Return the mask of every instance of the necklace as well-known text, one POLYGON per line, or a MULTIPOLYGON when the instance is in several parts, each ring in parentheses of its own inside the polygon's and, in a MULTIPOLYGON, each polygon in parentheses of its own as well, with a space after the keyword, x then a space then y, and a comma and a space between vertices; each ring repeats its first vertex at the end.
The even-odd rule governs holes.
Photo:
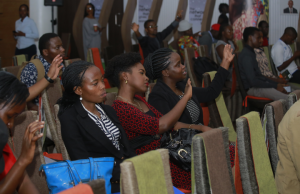
POLYGON ((125 102, 130 104, 134 106, 140 110, 140 111, 144 113, 144 112, 139 102, 134 99, 133 101, 137 104, 135 104, 129 101, 121 96, 116 96, 116 98, 115 99, 119 97, 120 98, 124 100, 125 100, 125 102))

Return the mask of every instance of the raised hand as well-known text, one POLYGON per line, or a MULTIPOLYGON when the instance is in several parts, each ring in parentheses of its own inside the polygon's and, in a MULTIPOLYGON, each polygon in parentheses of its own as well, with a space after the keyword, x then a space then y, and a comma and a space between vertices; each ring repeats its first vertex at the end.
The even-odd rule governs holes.
POLYGON ((223 52, 223 60, 225 60, 225 61, 230 63, 233 59, 235 55, 236 54, 232 54, 233 52, 233 50, 229 44, 225 45, 223 52))
POLYGON ((176 20, 179 21, 181 20, 182 16, 183 10, 179 10, 176 15, 176 20))
POLYGON ((135 32, 139 31, 139 25, 135 23, 133 23, 132 26, 132 30, 135 32))
POLYGON ((192 87, 191 83, 190 78, 189 78, 186 84, 184 95, 188 97, 188 99, 191 99, 192 95, 192 87))
POLYGON ((28 165, 32 162, 33 159, 36 146, 36 141, 44 135, 41 133, 37 135, 35 134, 37 130, 42 129, 44 126, 44 122, 36 121, 32 122, 34 123, 29 124, 25 132, 22 144, 22 149, 21 154, 19 158, 20 163, 27 166, 28 165))
POLYGON ((60 71, 63 67, 61 64, 63 60, 61 56, 59 55, 57 55, 53 60, 51 64, 50 68, 47 74, 48 77, 54 80, 55 79, 57 78, 60 71))

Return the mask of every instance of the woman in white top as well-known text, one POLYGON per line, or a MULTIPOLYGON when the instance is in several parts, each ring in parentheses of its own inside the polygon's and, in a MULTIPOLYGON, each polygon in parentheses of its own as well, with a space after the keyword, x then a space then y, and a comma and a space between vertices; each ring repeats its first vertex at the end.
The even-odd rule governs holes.
POLYGON ((83 44, 85 59, 87 56, 87 50, 91 48, 98 48, 100 52, 101 46, 101 31, 106 27, 101 27, 98 22, 96 18, 94 17, 95 9, 94 5, 92 3, 88 3, 85 7, 85 13, 82 28, 83 26, 83 44))
POLYGON ((32 19, 28 17, 29 9, 27 5, 23 4, 19 7, 19 11, 20 19, 17 20, 15 24, 15 30, 13 33, 14 36, 17 41, 16 49, 15 51, 15 55, 27 54, 28 56, 28 60, 30 60, 33 55, 36 55, 37 51, 37 49, 34 40, 39 38, 39 35, 38 30, 35 23, 32 19))

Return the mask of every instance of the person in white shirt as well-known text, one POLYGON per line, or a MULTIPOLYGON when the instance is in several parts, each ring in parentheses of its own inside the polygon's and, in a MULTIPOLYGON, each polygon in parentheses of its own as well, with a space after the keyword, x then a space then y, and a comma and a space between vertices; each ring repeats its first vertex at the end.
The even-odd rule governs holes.
POLYGON ((294 43, 298 35, 296 31, 293 27, 287 27, 284 32, 284 33, 280 39, 276 42, 272 48, 271 52, 271 56, 276 67, 277 67, 278 75, 281 74, 286 78, 289 77, 289 82, 296 83, 300 83, 300 71, 296 64, 294 60, 300 57, 300 51, 296 51, 293 55, 291 47, 289 45, 294 43))
POLYGON ((15 53, 15 55, 27 54, 28 55, 28 59, 29 61, 34 54, 35 56, 37 52, 37 48, 35 44, 34 40, 39 38, 39 35, 38 30, 35 23, 32 19, 28 17, 29 9, 27 5, 26 4, 22 4, 21 6, 20 4, 19 11, 20 19, 18 19, 15 23, 15 31, 13 31, 13 34, 17 42, 15 53))

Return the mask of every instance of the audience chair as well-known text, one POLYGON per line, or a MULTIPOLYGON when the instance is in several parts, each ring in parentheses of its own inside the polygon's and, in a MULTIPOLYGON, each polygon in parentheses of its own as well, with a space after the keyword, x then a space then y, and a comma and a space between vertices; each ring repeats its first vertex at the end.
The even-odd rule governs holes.
MULTIPOLYGON (((236 139, 236 134, 230 116, 226 107, 222 92, 221 92, 219 96, 214 100, 211 101, 207 103, 210 115, 210 127, 214 128, 221 127, 228 127, 230 132, 230 141, 235 143, 236 139)), ((214 77, 216 72, 212 72, 208 72, 203 74, 203 82, 204 87, 209 87, 214 77)))
POLYGON ((145 96, 147 103, 148 101, 148 99, 151 92, 156 83, 149 83, 149 85, 147 91, 145 92, 145 96))
MULTIPOLYGON (((90 48, 89 50, 88 48, 87 55, 87 61, 92 63, 96 65, 100 70, 102 75, 106 74, 105 73, 102 63, 99 50, 98 48, 90 48)), ((107 79, 105 78, 104 80, 105 84, 105 88, 111 88, 111 87, 107 79)))
POLYGON ((192 193, 202 194, 219 193, 223 193, 234 194, 236 193, 234 185, 233 177, 230 163, 230 159, 228 137, 228 128, 221 128, 213 129, 207 132, 202 133, 194 136, 192 142, 192 172, 191 176, 192 180, 192 193))
POLYGON ((212 48, 211 52, 213 61, 217 64, 220 65, 218 62, 217 58, 216 47, 216 43, 214 43, 213 45, 212 43, 212 47, 211 50, 212 48))
POLYGON ((277 146, 278 126, 281 121, 283 118, 287 110, 286 109, 286 100, 281 100, 275 101, 266 105, 264 111, 262 115, 262 119, 261 120, 263 128, 265 135, 265 139, 266 145, 268 149, 271 165, 273 171, 274 177, 275 175, 276 169, 279 158, 278 157, 277 146))
POLYGON ((299 100, 300 96, 300 90, 296 90, 292 92, 288 95, 287 108, 288 111, 292 105, 297 101, 299 100))
POLYGON ((22 66, 23 62, 29 61, 28 60, 28 55, 27 54, 24 54, 20 55, 16 55, 11 58, 13 58, 13 62, 14 66, 22 66))
POLYGON ((267 47, 263 47, 264 52, 268 60, 268 64, 269 70, 274 74, 272 75, 278 76, 278 74, 275 66, 272 59, 270 54, 270 50, 269 46, 265 46, 267 47))
MULTIPOLYGON (((36 120, 37 120, 37 111, 25 111, 16 117, 14 121, 14 126, 11 130, 11 137, 10 137, 8 142, 13 152, 15 153, 16 159, 20 156, 22 149, 22 144, 25 131, 28 125, 36 120)), ((40 193, 47 193, 49 192, 45 178, 41 178, 39 175, 39 167, 43 164, 45 164, 44 155, 43 157, 42 148, 42 143, 39 139, 36 143, 36 149, 34 155, 33 161, 27 166, 26 171, 29 177, 39 192, 40 193)))
POLYGON ((1 68, 2 71, 5 71, 10 73, 17 77, 18 75, 19 69, 20 71, 20 66, 9 66, 1 68))
POLYGON ((237 80, 242 97, 243 101, 244 113, 246 113, 253 110, 258 110, 261 112, 266 104, 272 102, 273 100, 266 98, 259 97, 253 96, 248 95, 245 89, 240 76, 238 60, 237 61, 237 56, 234 57, 234 62, 236 70, 235 69, 237 80))
POLYGON ((238 52, 240 53, 243 49, 244 45, 243 40, 238 40, 237 39, 236 44, 238 47, 238 52))
POLYGON ((197 78, 194 70, 194 63, 193 58, 195 57, 194 54, 194 49, 192 48, 185 48, 184 50, 185 56, 186 70, 187 68, 188 77, 190 78, 192 86, 195 87, 201 87, 201 84, 197 78))
POLYGON ((166 190, 168 194, 174 194, 171 175, 170 170, 169 158, 169 154, 167 149, 157 149, 132 158, 126 160, 120 164, 121 170, 121 185, 122 193, 139 194, 143 192, 139 188, 139 184, 141 184, 143 188, 148 190, 153 189, 151 185, 151 180, 156 181, 156 188, 161 188, 164 186, 163 182, 165 182, 166 190), (143 173, 144 169, 151 169, 154 173, 158 173, 156 178, 150 177, 149 178, 149 174, 143 173), (166 181, 157 182, 157 178, 164 179, 166 181), (154 160, 156 162, 150 162, 154 160), (139 175, 139 180, 138 178, 139 175))
POLYGON ((198 50, 200 57, 206 57, 211 58, 211 57, 208 52, 208 48, 207 45, 199 45, 201 46, 197 48, 200 50, 198 50))
POLYGON ((63 160, 71 160, 68 153, 62 138, 61 130, 61 126, 59 118, 58 119, 59 105, 57 104, 55 105, 54 106, 55 114, 54 118, 55 117, 56 126, 57 134, 59 142, 59 146, 62 154, 63 160))
POLYGON ((112 93, 107 93, 106 98, 104 102, 105 106, 106 105, 112 106, 113 103, 116 98, 117 94, 117 92, 110 92, 112 93))
MULTIPOLYGON (((236 156, 236 161, 235 165, 240 168, 235 170, 235 182, 241 180, 242 188, 244 194, 265 193, 278 193, 277 191, 275 182, 266 146, 262 128, 258 112, 251 112, 237 119, 236 123, 237 127, 237 133, 236 156), (237 178, 237 173, 240 172, 239 176, 241 179, 237 178)), ((235 184, 237 189, 237 184, 235 184)))
POLYGON ((111 46, 107 46, 109 47, 105 47, 103 51, 103 55, 105 64, 106 66, 108 65, 108 61, 114 57, 115 56, 115 52, 113 47, 111 46))
POLYGON ((64 49, 65 47, 65 51, 66 57, 65 55, 64 59, 68 59, 70 56, 70 47, 71 49, 70 43, 71 37, 71 33, 62 33, 61 35, 61 39, 64 49))
POLYGON ((52 139, 55 145, 57 152, 57 153, 61 153, 61 152, 59 144, 59 140, 58 138, 55 120, 55 113, 54 106, 57 102, 62 96, 62 91, 61 87, 60 80, 59 78, 56 78, 53 84, 50 84, 42 93, 42 103, 44 108, 45 114, 46 119, 48 124, 52 139))
POLYGON ((64 63, 65 67, 69 66, 70 64, 74 62, 82 60, 79 58, 74 58, 76 59, 72 59, 64 60, 64 63))

